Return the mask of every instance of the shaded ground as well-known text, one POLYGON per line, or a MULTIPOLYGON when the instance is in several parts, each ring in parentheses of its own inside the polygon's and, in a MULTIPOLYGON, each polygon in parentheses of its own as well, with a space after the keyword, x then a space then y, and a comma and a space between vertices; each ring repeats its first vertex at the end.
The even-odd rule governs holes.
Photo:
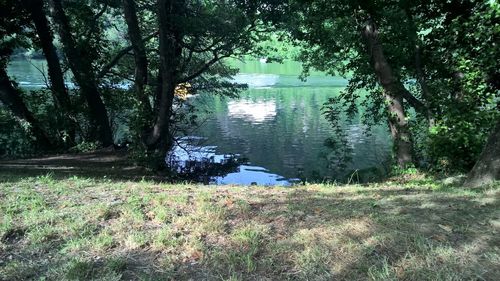
POLYGON ((153 179, 153 175, 141 167, 135 165, 134 161, 130 160, 126 151, 116 151, 104 149, 95 152, 72 154, 65 154, 33 158, 9 160, 4 159, 0 159, 0 173, 4 173, 15 174, 19 176, 28 176, 45 175, 52 172, 55 176, 61 177, 72 176, 74 175, 97 178, 108 177, 117 179, 134 180, 141 180, 143 177, 153 179))
POLYGON ((364 280, 500 280, 500 187, 494 186, 471 190, 442 186, 426 179, 402 183, 392 182, 377 185, 336 187, 319 185, 290 188, 236 187, 216 187, 160 184, 151 182, 52 176, 24 177, 4 172, 0 176, 0 280, 26 280, 44 278, 48 280, 364 280))

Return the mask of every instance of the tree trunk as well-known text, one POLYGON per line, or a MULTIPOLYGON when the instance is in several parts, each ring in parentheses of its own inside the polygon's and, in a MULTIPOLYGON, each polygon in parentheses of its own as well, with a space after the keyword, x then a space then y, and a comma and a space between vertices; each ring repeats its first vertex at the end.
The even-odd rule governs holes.
POLYGON ((30 125, 30 130, 35 138, 37 143, 41 147, 45 149, 53 148, 53 144, 51 142, 49 137, 45 131, 44 131, 39 122, 35 119, 33 115, 28 109, 24 103, 19 93, 19 91, 13 84, 9 78, 4 68, 0 68, 0 100, 12 113, 22 126, 26 123, 30 125))
POLYGON ((500 121, 499 119, 493 131, 489 137, 487 142, 478 160, 473 168, 469 174, 467 179, 464 185, 470 187, 479 187, 485 185, 491 184, 495 181, 500 181, 500 121))
POLYGON ((369 54, 371 58, 373 67, 380 84, 384 90, 384 94, 388 104, 388 112, 389 116, 388 121, 394 142, 396 157, 399 167, 405 167, 413 162, 412 154, 413 150, 413 144, 411 139, 410 132, 403 105, 403 98, 406 90, 402 84, 395 78, 384 54, 382 46, 378 39, 378 32, 374 22, 370 22, 365 26, 362 34, 367 41, 369 54))
POLYGON ((152 112, 150 101, 144 89, 148 82, 148 61, 145 46, 142 38, 136 11, 136 5, 134 0, 123 0, 124 15, 128 30, 128 35, 134 52, 135 66, 135 81, 136 95, 140 105, 141 112, 146 116, 150 116, 152 112))
POLYGON ((387 102, 388 118, 389 127, 391 132, 391 135, 394 141, 394 147, 396 154, 397 162, 400 167, 404 167, 412 163, 412 149, 411 135, 409 131, 408 122, 406 121, 405 114, 402 97, 394 97, 390 95, 386 94, 385 97, 387 102))
POLYGON ((48 71, 49 78, 56 106, 67 112, 70 107, 70 99, 64 83, 64 79, 62 70, 56 50, 55 46, 53 44, 53 37, 46 17, 44 11, 44 6, 42 0, 24 0, 24 6, 28 11, 33 22, 45 57, 47 61, 48 71))
POLYGON ((435 119, 430 108, 430 99, 431 95, 429 90, 425 76, 425 75, 422 64, 421 55, 421 50, 420 46, 417 44, 415 46, 415 65, 417 77, 417 81, 421 87, 423 100, 427 103, 427 118, 429 123, 429 127, 433 127, 435 124, 435 119))
POLYGON ((146 143, 149 149, 156 149, 162 154, 170 149, 172 143, 171 126, 171 117, 176 81, 176 75, 180 53, 174 26, 171 15, 173 8, 173 4, 171 0, 158 0, 159 37, 160 59, 160 63, 161 83, 158 84, 161 88, 158 92, 159 96, 158 98, 155 122, 147 138, 146 143))
POLYGON ((59 118, 64 125, 68 132, 70 142, 74 142, 75 132, 75 127, 71 112, 72 111, 70 98, 64 82, 64 78, 58 55, 55 47, 53 43, 53 35, 45 14, 44 5, 42 0, 24 0, 24 6, 29 13, 34 25, 39 38, 42 49, 47 62, 49 79, 55 106, 61 110, 59 118))
POLYGON ((97 138, 105 147, 113 144, 112 134, 109 122, 107 111, 103 102, 96 83, 95 76, 92 69, 91 61, 85 59, 85 58, 78 49, 71 33, 70 24, 62 6, 61 0, 49 0, 52 17, 56 23, 58 32, 70 67, 81 92, 86 98, 90 113, 91 124, 96 130, 98 134, 97 138))

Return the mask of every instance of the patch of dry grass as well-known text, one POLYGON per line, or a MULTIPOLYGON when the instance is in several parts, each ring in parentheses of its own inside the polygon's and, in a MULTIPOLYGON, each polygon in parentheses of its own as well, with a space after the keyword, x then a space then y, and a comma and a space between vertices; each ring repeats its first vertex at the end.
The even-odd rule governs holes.
POLYGON ((44 278, 48 280, 259 280, 500 280, 500 190, 498 186, 474 190, 442 186, 430 181, 400 183, 396 182, 366 186, 333 186, 313 185, 290 188, 236 187, 213 187, 190 185, 169 185, 150 182, 131 182, 76 178, 56 179, 50 176, 20 178, 15 176, 0 176, 0 280, 27 280, 44 278))

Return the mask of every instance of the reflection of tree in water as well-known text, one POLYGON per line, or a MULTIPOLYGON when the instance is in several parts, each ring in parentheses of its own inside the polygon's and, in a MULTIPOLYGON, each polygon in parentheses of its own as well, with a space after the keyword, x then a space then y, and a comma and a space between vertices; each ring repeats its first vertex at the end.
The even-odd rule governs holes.
POLYGON ((208 184, 213 183, 216 177, 223 177, 231 173, 238 172, 240 171, 239 167, 248 161, 235 155, 225 155, 223 160, 219 162, 214 161, 214 157, 191 160, 181 160, 173 162, 170 162, 170 168, 174 171, 180 179, 208 184))
POLYGON ((301 177, 297 174, 300 169, 308 178, 313 169, 318 169, 321 175, 327 172, 325 161, 318 158, 319 153, 324 152, 323 144, 324 138, 329 134, 330 126, 322 115, 320 108, 330 95, 335 95, 336 91, 329 88, 279 88, 275 89, 250 89, 241 95, 240 100, 221 100, 217 98, 199 100, 213 110, 213 116, 196 133, 205 137, 213 144, 217 144, 221 151, 229 151, 240 152, 249 157, 252 164, 263 167, 287 178, 301 177))
MULTIPOLYGON (((320 178, 323 181, 329 181, 333 180, 345 183, 362 183, 379 181, 385 178, 389 173, 391 160, 389 147, 385 144, 385 140, 378 139, 376 134, 371 130, 375 128, 366 128, 351 126, 351 130, 344 129, 338 130, 336 134, 326 139, 324 145, 329 151, 321 156, 326 159, 328 164, 328 168, 331 172, 332 177, 320 178), (360 137, 353 137, 352 129, 359 131, 360 137)), ((311 182, 318 179, 310 179, 311 182)))
POLYGON ((198 182, 208 184, 215 182, 215 178, 219 177, 223 177, 231 173, 238 172, 240 165, 246 164, 248 160, 235 154, 217 155, 215 151, 214 147, 199 145, 204 140, 201 138, 187 137, 180 140, 171 152, 166 156, 165 160, 167 164, 178 179, 182 180, 198 182))
MULTIPOLYGON (((200 96, 192 100, 199 108, 208 108, 210 112, 206 122, 193 133, 205 137, 210 144, 217 145, 219 151, 242 153, 249 158, 252 164, 265 168, 286 178, 299 178, 304 181, 323 182, 332 181, 345 182, 355 172, 359 175, 360 181, 364 181, 364 170, 377 170, 377 175, 383 173, 383 167, 378 166, 390 156, 391 147, 387 126, 375 124, 371 135, 365 135, 361 117, 365 113, 360 110, 355 118, 349 121, 342 119, 338 127, 333 127, 325 114, 325 103, 339 95, 343 88, 321 87, 295 87, 291 88, 250 89, 242 93, 239 99, 221 99, 211 96, 200 96)), ((340 106, 338 114, 342 115, 343 111, 340 106)))

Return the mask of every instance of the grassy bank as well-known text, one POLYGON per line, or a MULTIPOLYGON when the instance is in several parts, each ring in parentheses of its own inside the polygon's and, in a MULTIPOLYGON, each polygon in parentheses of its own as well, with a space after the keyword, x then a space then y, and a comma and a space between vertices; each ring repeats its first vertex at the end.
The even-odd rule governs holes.
POLYGON ((57 178, 53 176, 23 177, 0 172, 0 280, 91 280, 315 280, 500 280, 500 190, 499 186, 473 190, 442 186, 426 179, 406 183, 392 182, 367 186, 346 186, 342 187, 315 185, 290 188, 240 187, 213 187, 189 185, 174 185, 77 177, 57 178))

